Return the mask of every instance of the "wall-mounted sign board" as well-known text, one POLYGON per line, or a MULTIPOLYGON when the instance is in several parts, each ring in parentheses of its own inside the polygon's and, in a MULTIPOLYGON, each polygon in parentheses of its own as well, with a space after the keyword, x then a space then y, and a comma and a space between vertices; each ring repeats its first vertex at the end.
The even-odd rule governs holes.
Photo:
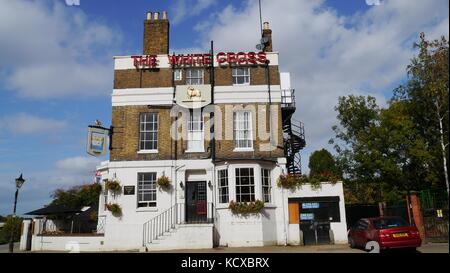
POLYGON ((124 195, 134 195, 135 193, 135 186, 125 186, 124 185, 123 190, 124 195))

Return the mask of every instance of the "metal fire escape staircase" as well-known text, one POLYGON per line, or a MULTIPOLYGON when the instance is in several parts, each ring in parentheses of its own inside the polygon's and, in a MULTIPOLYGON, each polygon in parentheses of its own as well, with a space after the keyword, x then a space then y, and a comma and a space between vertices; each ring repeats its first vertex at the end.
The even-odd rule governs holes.
POLYGON ((286 90, 282 90, 281 98, 282 98, 281 104, 282 114, 282 123, 284 143, 284 153, 287 160, 287 170, 289 175, 302 175, 301 164, 301 158, 300 151, 305 147, 306 143, 305 139, 304 126, 302 122, 296 120, 292 117, 296 109, 295 100, 295 89, 288 89, 286 90))

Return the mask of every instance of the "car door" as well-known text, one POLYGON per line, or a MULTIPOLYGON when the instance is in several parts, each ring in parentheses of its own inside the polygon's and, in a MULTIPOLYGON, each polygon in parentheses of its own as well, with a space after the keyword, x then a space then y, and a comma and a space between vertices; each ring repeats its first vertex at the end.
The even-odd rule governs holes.
POLYGON ((369 225, 367 220, 363 219, 361 219, 358 223, 356 229, 356 235, 354 239, 356 245, 362 247, 364 247, 367 241, 367 237, 368 229, 369 225))

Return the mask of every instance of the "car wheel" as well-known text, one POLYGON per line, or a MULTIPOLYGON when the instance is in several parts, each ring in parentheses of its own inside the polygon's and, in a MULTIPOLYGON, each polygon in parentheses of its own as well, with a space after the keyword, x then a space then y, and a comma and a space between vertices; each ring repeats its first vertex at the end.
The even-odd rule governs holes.
POLYGON ((355 242, 354 241, 352 237, 349 237, 348 240, 350 248, 356 248, 355 242))

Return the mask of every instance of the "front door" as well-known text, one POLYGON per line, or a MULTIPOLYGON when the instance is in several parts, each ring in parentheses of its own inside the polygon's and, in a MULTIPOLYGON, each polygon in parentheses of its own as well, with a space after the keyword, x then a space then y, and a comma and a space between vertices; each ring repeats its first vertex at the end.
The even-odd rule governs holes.
POLYGON ((206 182, 204 181, 194 181, 190 182, 186 182, 186 222, 190 223, 205 222, 207 219, 207 203, 206 182))

